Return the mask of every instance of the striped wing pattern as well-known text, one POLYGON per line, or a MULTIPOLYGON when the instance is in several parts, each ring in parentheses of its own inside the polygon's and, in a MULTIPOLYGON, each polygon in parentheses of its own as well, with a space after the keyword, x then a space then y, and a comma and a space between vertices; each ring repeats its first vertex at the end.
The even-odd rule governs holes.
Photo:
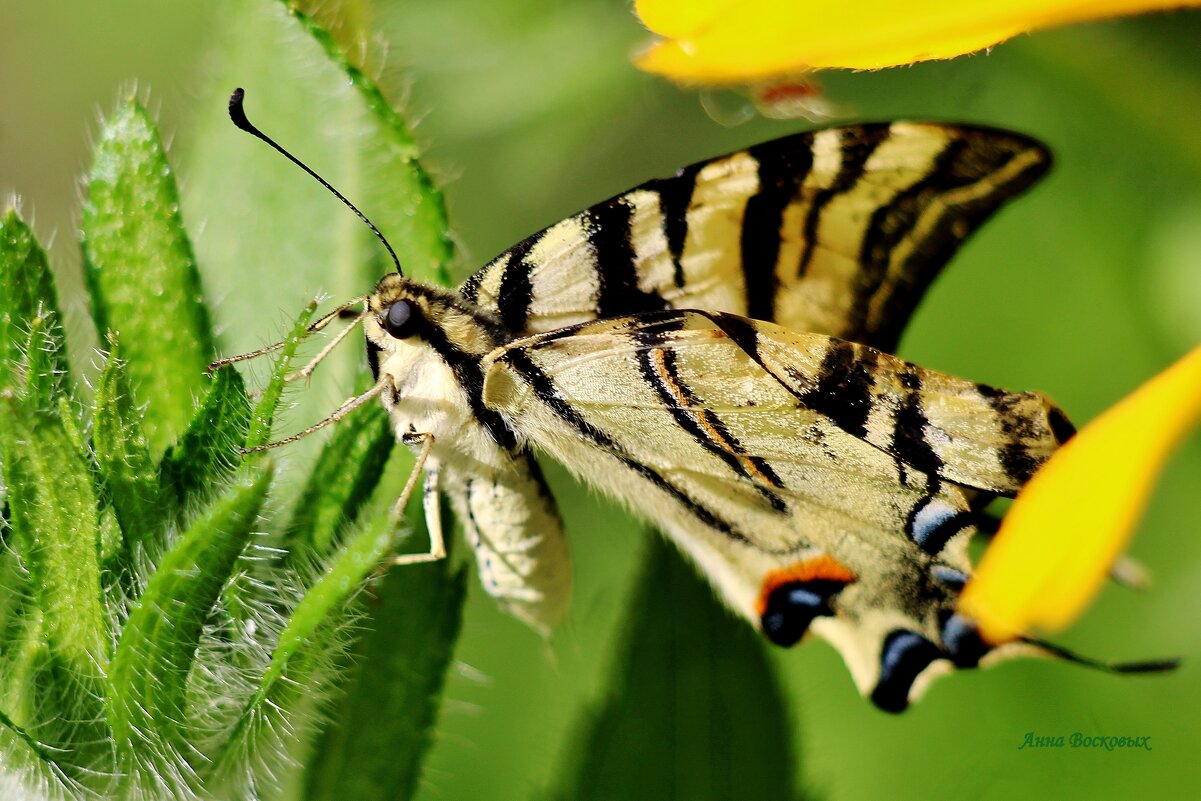
POLYGON ((561 221, 508 250, 469 278, 459 290, 465 298, 497 313, 513 333, 539 333, 583 321, 665 308, 693 308, 725 311, 776 322, 792 330, 819 332, 893 351, 903 327, 932 280, 965 238, 1009 199, 1033 184, 1048 168, 1050 157, 1041 145, 1020 135, 983 128, 919 123, 892 123, 835 128, 787 137, 685 168, 672 177, 655 180, 561 221))
MULTIPOLYGON (((479 270, 459 288, 459 297, 499 320, 518 341, 486 358, 485 407, 502 415, 522 441, 511 457, 511 485, 536 486, 523 476, 532 444, 651 518, 696 561, 730 605, 786 645, 810 627, 840 648, 860 687, 885 709, 903 709, 920 672, 948 651, 964 665, 978 657, 952 615, 954 595, 966 577, 970 509, 985 497, 1015 492, 1070 427, 1040 395, 1006 393, 915 367, 888 356, 925 291, 960 244, 1004 203, 1036 182, 1049 166, 1049 154, 1035 141, 1008 132, 942 124, 894 123, 838 128, 791 136, 697 164, 603 202, 529 237, 479 270), (720 312, 778 322, 782 329, 720 312)), ((489 590, 533 621, 549 622, 561 615, 567 592, 533 577, 569 569, 558 524, 535 533, 479 520, 470 531, 484 575, 509 578, 489 590), (493 555, 517 551, 522 559, 498 572, 493 555)), ((537 492, 514 492, 496 480, 522 515, 541 514, 546 502, 537 492)), ((488 494, 487 479, 475 478, 470 486, 488 494)), ((470 503, 450 492, 457 509, 470 503)))
POLYGON ((901 633, 941 654, 957 591, 970 568, 964 550, 973 525, 966 488, 1011 492, 1058 446, 1058 412, 1041 394, 1001 392, 910 364, 871 348, 722 313, 668 310, 583 324, 515 341, 485 358, 484 402, 532 443, 650 518, 698 562, 737 612, 761 625, 765 578, 823 558, 852 576, 813 627, 841 648, 860 686, 886 708, 907 704, 912 677, 882 676, 882 644, 901 633))

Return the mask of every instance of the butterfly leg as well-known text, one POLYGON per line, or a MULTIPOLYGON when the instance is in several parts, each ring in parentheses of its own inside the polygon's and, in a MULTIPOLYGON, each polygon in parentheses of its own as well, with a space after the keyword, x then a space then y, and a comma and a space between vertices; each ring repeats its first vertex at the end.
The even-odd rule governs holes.
MULTIPOLYGON (((403 516, 405 508, 416 486, 418 478, 431 452, 435 439, 431 433, 405 435, 404 440, 406 444, 422 443, 422 448, 418 453, 414 467, 393 510, 394 519, 399 521, 403 516)), ((389 560, 388 565, 410 565, 438 561, 446 557, 446 549, 439 515, 427 516, 427 527, 430 539, 430 549, 427 553, 404 554, 393 557, 389 560)), ((436 480, 436 469, 433 469, 433 478, 427 477, 425 496, 423 500, 428 515, 431 494, 434 498, 433 503, 437 505, 436 480), (432 494, 429 488, 432 480, 435 490, 432 494)))
POLYGON ((437 542, 444 545, 444 539, 441 512, 441 497, 439 489, 440 484, 439 479, 440 475, 438 463, 429 460, 426 467, 422 501, 425 521, 431 542, 431 550, 433 550, 433 543, 437 542))
POLYGON ((351 412, 361 407, 368 401, 380 395, 384 390, 393 387, 391 378, 386 376, 370 389, 360 395, 347 399, 328 416, 322 420, 297 433, 280 440, 252 447, 240 449, 241 453, 246 454, 273 449, 299 440, 329 425, 335 424, 351 412))
MULTIPOLYGON (((319 351, 304 367, 291 373, 285 377, 285 381, 290 382, 302 378, 307 380, 312 374, 317 366, 354 330, 365 320, 370 313, 368 309, 353 315, 352 320, 319 351)), ((347 307, 341 307, 331 314, 340 316, 343 311, 348 311, 347 307)))
MULTIPOLYGON (((286 344, 288 340, 282 340, 250 352, 216 360, 210 363, 205 372, 211 373, 223 366, 259 357, 280 349, 286 344)), ((368 296, 363 296, 354 299, 340 306, 316 321, 310 324, 306 330, 306 336, 320 331, 336 319, 340 319, 347 310, 360 303, 364 303, 368 300, 368 296)), ((349 327, 353 328, 362 319, 360 318, 349 327)), ((341 334, 338 339, 339 341, 345 334, 341 334)), ((362 317, 366 316, 365 312, 362 317)))

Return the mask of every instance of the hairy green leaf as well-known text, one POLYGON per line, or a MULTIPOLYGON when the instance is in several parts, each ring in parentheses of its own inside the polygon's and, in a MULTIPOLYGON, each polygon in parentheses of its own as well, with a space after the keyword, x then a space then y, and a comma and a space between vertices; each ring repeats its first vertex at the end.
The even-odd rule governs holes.
POLYGON ((126 548, 121 526, 111 505, 103 504, 98 508, 98 522, 99 526, 98 543, 99 558, 102 571, 102 583, 107 592, 116 580, 127 593, 133 589, 133 572, 129 552, 126 548))
POLYGON ((192 502, 210 497, 241 460, 240 446, 245 442, 250 424, 251 410, 241 376, 233 367, 225 366, 216 372, 208 392, 180 440, 166 451, 159 467, 159 479, 163 492, 172 498, 177 508, 185 511, 192 502))
MULTIPOLYGON (((466 570, 452 567, 449 558, 436 563, 394 567, 372 586, 370 629, 363 632, 352 649, 354 660, 345 697, 339 702, 337 716, 321 737, 308 767, 308 801, 336 801, 349 797, 370 801, 403 801, 412 797, 417 789, 421 766, 432 739, 432 731, 441 702, 442 689, 460 627, 466 570)), ((419 499, 414 499, 409 517, 423 531, 419 499)), ((423 549, 426 541, 422 535, 408 541, 409 550, 423 549)))
MULTIPOLYGON (((393 546, 395 537, 391 515, 380 514, 359 529, 325 562, 320 576, 309 588, 292 612, 281 633, 268 666, 215 762, 214 772, 226 782, 239 781, 237 774, 247 755, 267 751, 278 744, 271 742, 271 732, 291 731, 305 722, 299 718, 311 708, 314 697, 314 685, 347 636, 343 629, 358 613, 351 602, 363 587, 366 579, 393 546)), ((324 699, 328 698, 334 687, 325 687, 324 699)))
POLYGON ((610 697, 568 746, 567 754, 575 763, 553 797, 581 801, 624 798, 700 801, 736 798, 793 799, 792 779, 796 752, 778 682, 754 633, 717 604, 712 590, 662 537, 652 537, 641 584, 628 615, 629 625, 611 683, 610 697))
POLYGON ((23 395, 27 404, 34 408, 53 409, 59 401, 67 398, 63 391, 67 374, 61 369, 58 357, 62 347, 61 330, 57 330, 57 323, 52 316, 37 315, 29 321, 28 336, 24 347, 25 359, 21 367, 24 377, 23 395))
POLYGON ((110 352, 95 391, 92 428, 93 446, 102 484, 120 525, 125 566, 132 567, 137 549, 144 549, 149 544, 154 548, 161 544, 162 527, 166 519, 159 494, 158 471, 150 453, 149 445, 141 425, 141 413, 132 396, 124 363, 120 357, 118 342, 115 335, 110 338, 110 352))
POLYGON ((0 710, 0 747, 10 760, 19 753, 18 759, 25 764, 11 764, 7 762, 3 766, 5 770, 11 770, 31 767, 44 777, 53 776, 57 769, 55 757, 29 732, 19 725, 6 714, 0 710), (16 750, 3 741, 11 739, 20 744, 16 750))
POLYGON ((0 388, 26 383, 17 379, 17 365, 27 356, 47 359, 46 372, 53 379, 50 394, 65 394, 68 369, 66 350, 54 283, 45 253, 38 243, 32 230, 24 222, 14 208, 8 208, 0 217, 0 388), (41 319, 41 332, 36 336, 31 336, 35 319, 41 319))
MULTIPOLYGON (((29 588, 26 575, 19 562, 14 551, 8 547, 0 549, 0 643, 5 644, 0 650, 0 662, 9 655, 9 649, 18 637, 17 633, 26 626, 29 617, 28 604, 29 588)), ((8 540, 7 526, 0 522, 0 531, 4 536, 4 542, 8 540)), ((2 694, 0 692, 0 709, 4 706, 2 694)), ((0 686, 4 682, 0 679, 0 686)))
POLYGON ((42 616, 42 631, 57 669, 65 680, 79 684, 80 705, 87 709, 89 688, 99 683, 108 660, 108 633, 101 601, 101 581, 97 546, 99 529, 96 498, 90 472, 72 422, 55 412, 32 408, 10 394, 0 398, 0 411, 6 422, 0 429, 0 463, 8 493, 14 546, 29 572, 31 590, 42 616))
POLYGON ((198 519, 163 556, 123 627, 108 674, 107 715, 123 768, 131 773, 135 785, 159 775, 157 765, 145 765, 146 756, 180 755, 187 746, 186 683, 195 658, 201 632, 253 531, 271 480, 270 464, 263 469, 243 474, 224 496, 198 519))
POLYGON ((36 692, 32 691, 40 670, 50 662, 48 650, 42 632, 40 612, 33 600, 21 597, 21 604, 15 609, 22 615, 8 620, 4 633, 4 647, 0 653, 0 707, 22 726, 35 725, 42 716, 38 714, 39 703, 36 692))
POLYGON ((192 248, 183 229, 175 180, 152 118, 136 100, 125 99, 103 125, 89 172, 82 223, 85 275, 90 289, 96 326, 102 341, 110 329, 120 334, 134 396, 146 409, 145 428, 152 452, 157 455, 187 426, 194 397, 204 391, 203 370, 213 356, 212 335, 192 248))

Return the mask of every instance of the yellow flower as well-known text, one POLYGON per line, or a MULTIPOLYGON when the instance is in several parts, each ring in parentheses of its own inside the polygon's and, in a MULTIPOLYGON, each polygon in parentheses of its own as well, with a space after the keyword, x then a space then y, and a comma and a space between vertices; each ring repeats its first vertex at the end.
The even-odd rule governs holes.
POLYGON ((636 11, 648 28, 665 38, 636 59, 637 67, 682 81, 713 84, 733 84, 773 80, 813 70, 831 68, 875 69, 934 59, 945 59, 983 49, 1030 30, 1084 21, 1201 4, 1201 0, 1010 0, 1002 3, 965 0, 928 0, 904 3, 893 0, 861 0, 834 2, 799 0, 636 0, 636 11))
POLYGON ((1042 467, 1018 495, 959 601, 959 610, 977 622, 983 637, 995 644, 1038 629, 1051 632, 1068 626, 1097 594, 1116 558, 1121 555, 1140 518, 1161 469, 1175 447, 1201 420, 1201 350, 1200 346, 1084 427, 1042 467))

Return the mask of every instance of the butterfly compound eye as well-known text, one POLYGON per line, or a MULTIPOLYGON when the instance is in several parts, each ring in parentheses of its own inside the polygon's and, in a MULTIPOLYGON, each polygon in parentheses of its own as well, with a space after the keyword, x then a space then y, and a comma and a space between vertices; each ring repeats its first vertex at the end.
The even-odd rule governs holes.
POLYGON ((383 326, 390 336, 397 339, 404 339, 409 337, 415 332, 418 313, 412 302, 408 300, 402 299, 394 302, 388 307, 383 320, 383 326))

